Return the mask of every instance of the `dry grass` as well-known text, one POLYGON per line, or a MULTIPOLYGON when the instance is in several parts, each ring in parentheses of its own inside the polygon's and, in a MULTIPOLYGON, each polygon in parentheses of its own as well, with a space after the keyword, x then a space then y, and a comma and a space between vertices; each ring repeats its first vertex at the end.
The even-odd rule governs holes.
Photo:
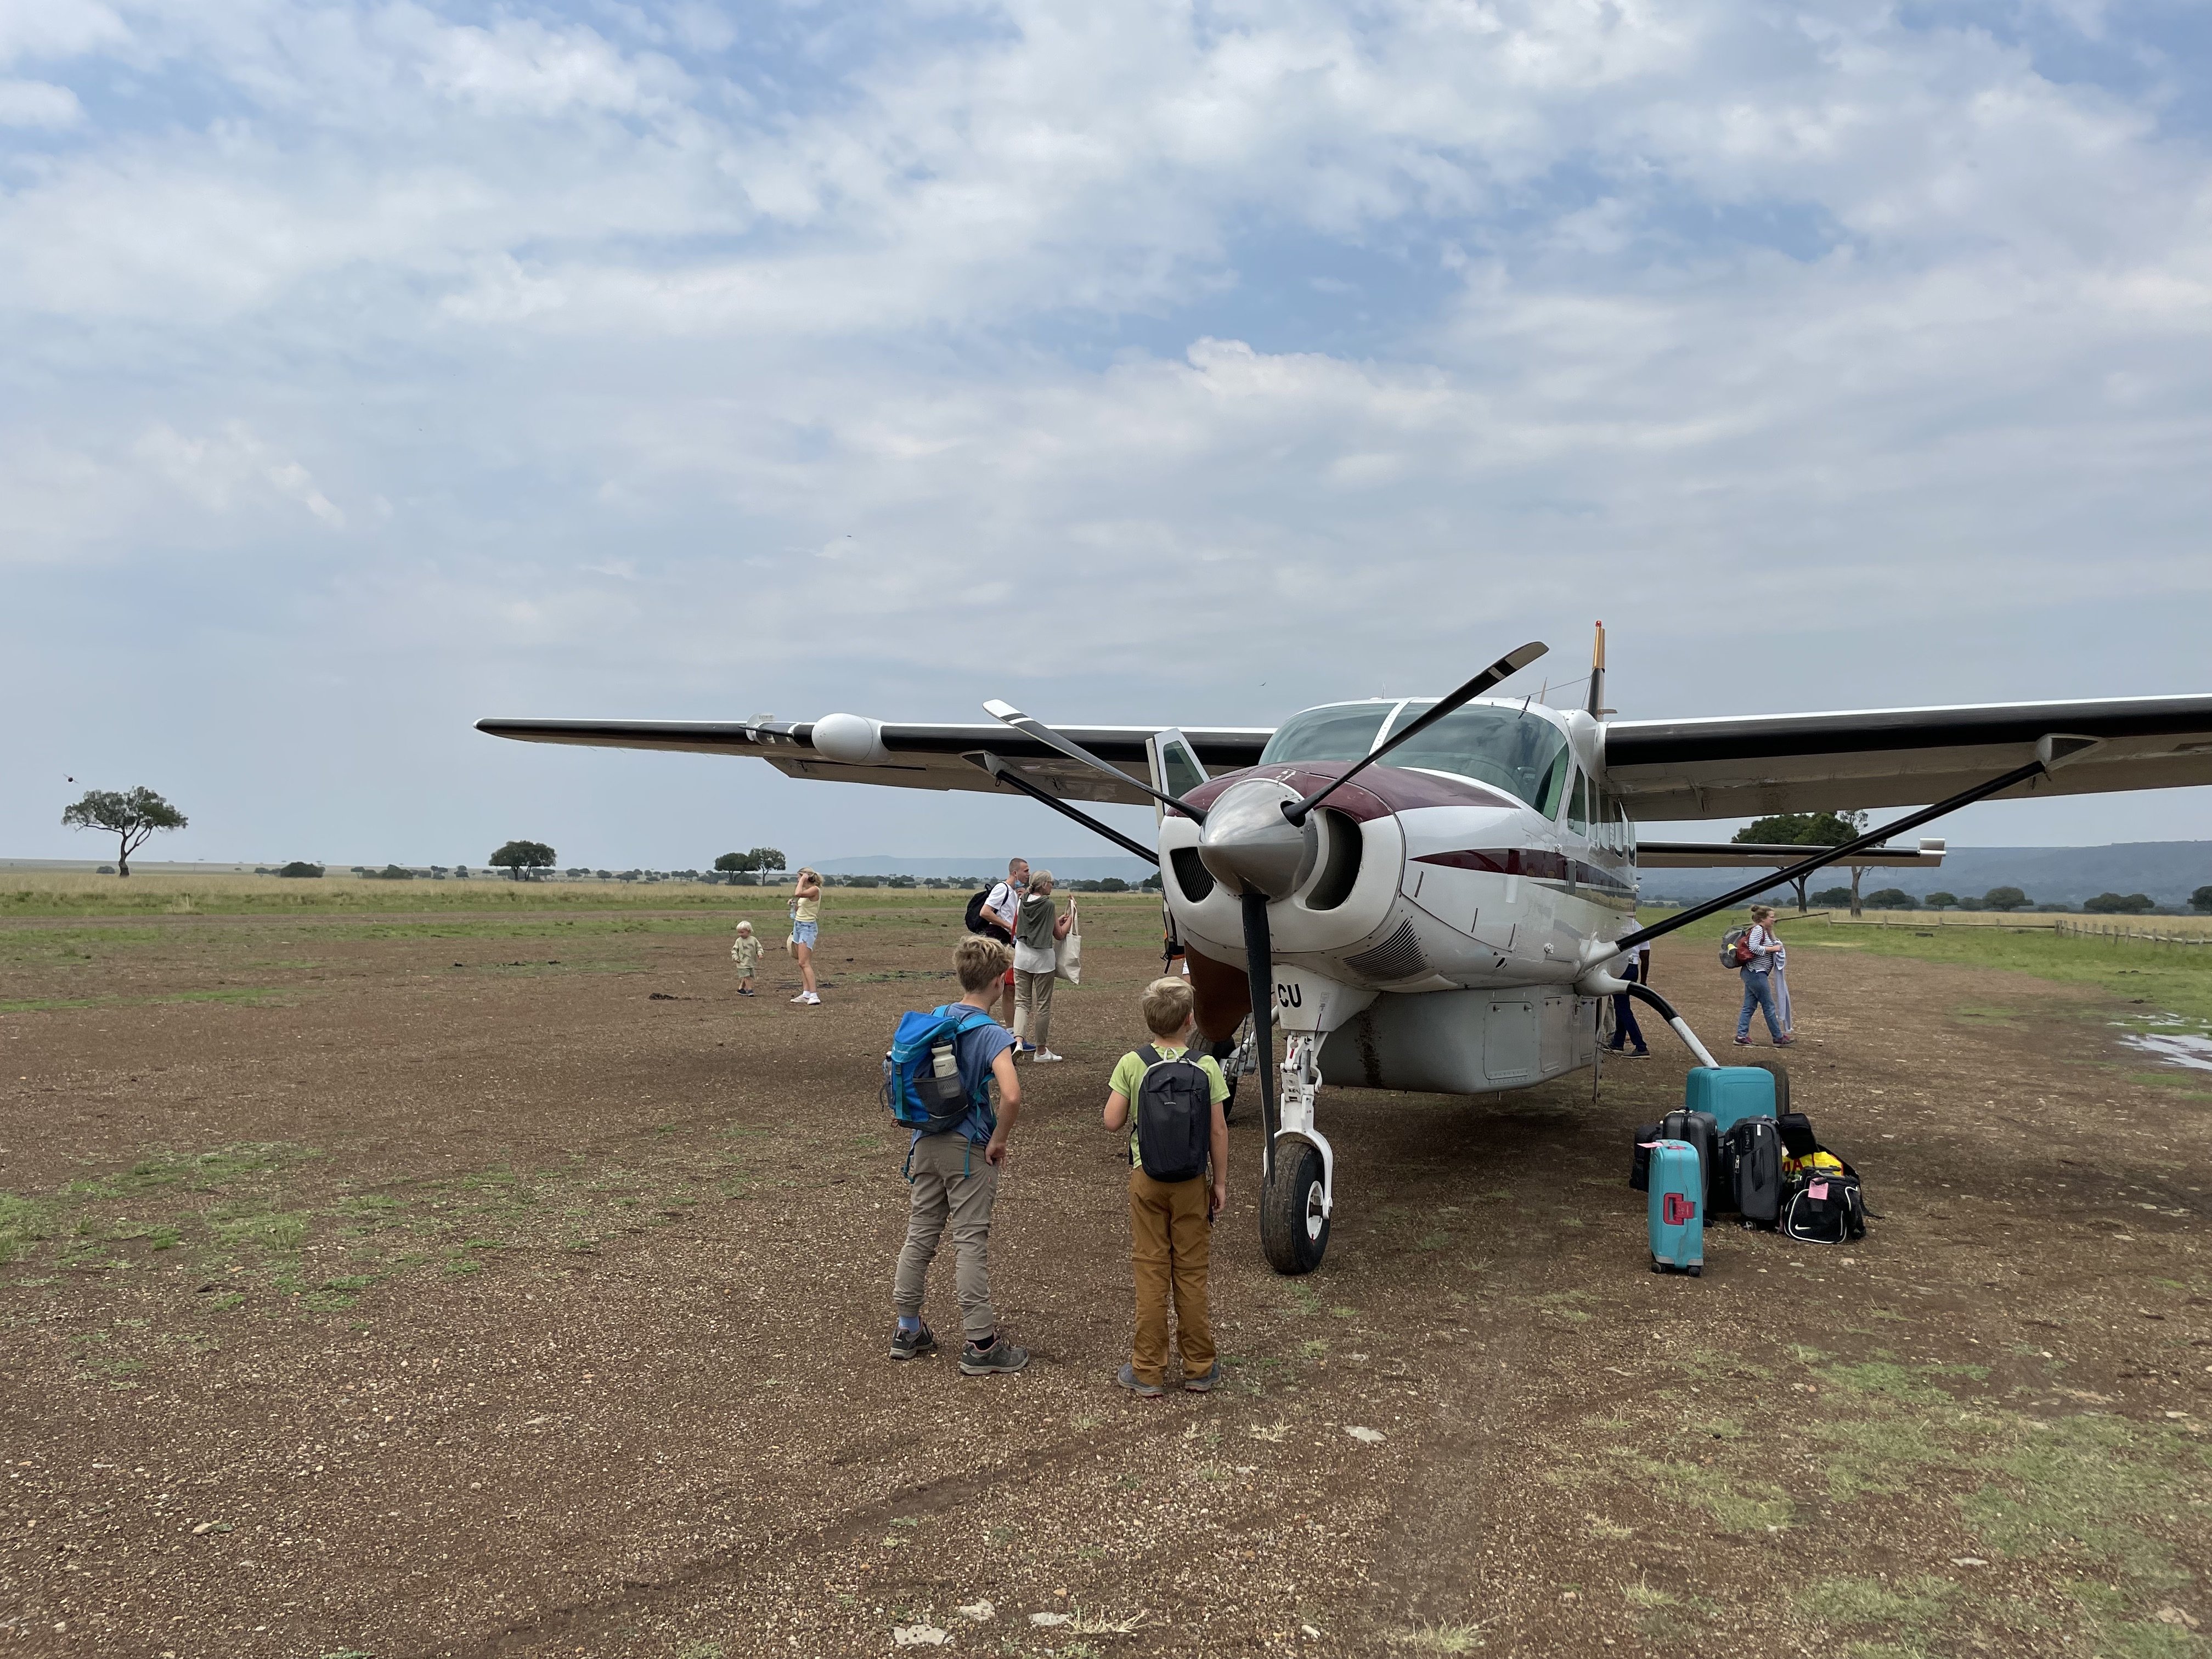
POLYGON ((1938 911, 1921 909, 1904 911, 1868 911, 1856 920, 1840 911, 1797 920, 1786 909, 1778 917, 1782 922, 1818 921, 1838 926, 1864 926, 1922 928, 1946 927, 1984 927, 2047 931, 2081 931, 2094 934, 2106 927, 2118 932, 2212 938, 2212 915, 2153 915, 2135 916, 2021 912, 1938 911))
MULTIPOLYGON (((252 874, 136 872, 128 878, 81 871, 0 870, 0 917, 204 915, 410 913, 456 911, 501 914, 611 909, 692 910, 782 916, 790 887, 730 887, 681 881, 631 882, 586 880, 522 881, 485 876, 386 881, 333 873, 319 878, 290 878, 252 874)), ((824 918, 889 909, 958 908, 967 889, 835 888, 826 894, 824 918)), ((1141 895, 1079 895, 1083 908, 1100 913, 1133 903, 1157 909, 1158 898, 1141 895)))

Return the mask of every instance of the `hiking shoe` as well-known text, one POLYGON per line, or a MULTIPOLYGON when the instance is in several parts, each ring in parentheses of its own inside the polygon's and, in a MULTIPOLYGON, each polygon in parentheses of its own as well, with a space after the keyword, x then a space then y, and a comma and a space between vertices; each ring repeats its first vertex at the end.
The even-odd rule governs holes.
POLYGON ((1159 1385, 1143 1382, 1136 1377, 1132 1363, 1124 1362, 1121 1366, 1115 1376, 1116 1383, 1139 1398, 1151 1399, 1162 1397, 1165 1390, 1159 1385))
POLYGON ((1225 1380, 1220 1364, 1217 1360, 1207 1373, 1195 1377, 1186 1376, 1182 1384, 1185 1391, 1195 1393, 1210 1392, 1222 1384, 1225 1380))
POLYGON ((1027 1365, 1030 1358, 1029 1351, 1000 1336, 987 1349, 978 1348, 972 1341, 965 1345, 958 1364, 963 1375, 973 1376, 1018 1372, 1027 1365))
POLYGON ((896 1326, 890 1348, 890 1357, 895 1360, 904 1361, 933 1352, 937 1349, 937 1340, 931 1328, 924 1322, 915 1331, 908 1332, 896 1326))
POLYGON ((1040 1064, 1061 1062, 1066 1058, 1048 1049, 1036 1049, 1032 1054, 1033 1062, 1040 1064))

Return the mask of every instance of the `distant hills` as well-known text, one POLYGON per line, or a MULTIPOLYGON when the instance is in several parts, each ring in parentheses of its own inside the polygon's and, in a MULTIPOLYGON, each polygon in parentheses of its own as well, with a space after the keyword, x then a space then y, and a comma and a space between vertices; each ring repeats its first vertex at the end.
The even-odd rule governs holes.
MULTIPOLYGON (((2102 892, 2143 893, 2163 907, 2186 908, 2191 891, 2212 882, 2212 841, 2124 843, 2082 848, 1954 848, 1936 870, 1869 868, 1862 884, 1864 891, 1894 886, 1918 897, 1938 890, 1972 898, 2000 885, 2018 886, 2033 902, 2076 905, 2102 892)), ((927 858, 879 854, 817 861, 816 866, 824 875, 910 875, 925 878, 992 880, 1004 874, 1004 856, 927 858)), ((1721 894, 1748 879, 1750 871, 1660 868, 1645 872, 1641 887, 1645 899, 1695 901, 1721 894)), ((1032 859, 1064 882, 1117 877, 1134 884, 1153 873, 1152 865, 1131 856, 1066 856, 1032 859)), ((133 868, 149 874, 251 872, 254 865, 140 861, 133 868)), ((0 859, 0 869, 93 870, 94 860, 0 859)), ((1815 876, 1814 888, 1848 882, 1848 872, 1840 869, 1815 876)))
MULTIPOLYGON (((2169 842, 2074 848, 1953 848, 1936 870, 1869 868, 1862 880, 1863 892, 1893 886, 1917 897, 1939 890, 1971 898, 2001 885, 2018 886, 2033 902, 2076 905, 2103 892, 2143 893, 2161 905, 2185 908, 2194 889, 2212 883, 2212 842, 2169 842)), ((1674 898, 1694 901, 1719 895, 1750 878, 1748 872, 1666 869, 1645 872, 1641 889, 1646 899, 1674 898)), ((1814 889, 1848 883, 1848 871, 1840 867, 1814 877, 1814 889)))
MULTIPOLYGON (((891 855, 871 855, 817 861, 814 866, 823 875, 903 875, 939 878, 1000 879, 1005 873, 1007 857, 961 858, 916 858, 891 855)), ((1154 867, 1150 862, 1129 856, 1032 857, 1032 867, 1049 870, 1061 882, 1117 877, 1134 884, 1153 874, 1154 867)))

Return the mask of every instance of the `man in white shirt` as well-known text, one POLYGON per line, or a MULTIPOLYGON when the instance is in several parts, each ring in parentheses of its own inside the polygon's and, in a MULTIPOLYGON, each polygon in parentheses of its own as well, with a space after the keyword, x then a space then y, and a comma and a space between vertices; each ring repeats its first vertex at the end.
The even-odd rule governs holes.
MULTIPOLYGON (((1011 946, 1014 940, 1016 923, 1030 872, 1027 860, 1018 857, 1010 860, 1006 878, 994 886, 985 899, 984 914, 995 930, 993 934, 1011 946)), ((1002 981, 1001 1005, 996 1015, 1002 1024, 1012 1029, 1015 1014, 1016 988, 1013 970, 1009 966, 1002 981)))

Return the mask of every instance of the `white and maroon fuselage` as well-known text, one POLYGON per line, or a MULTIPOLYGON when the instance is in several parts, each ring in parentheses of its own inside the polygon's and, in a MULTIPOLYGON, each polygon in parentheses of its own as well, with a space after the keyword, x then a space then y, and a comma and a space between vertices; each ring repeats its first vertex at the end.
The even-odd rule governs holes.
MULTIPOLYGON (((1528 1085, 1591 1062, 1595 1038, 1595 1004, 1573 988, 1592 959, 1591 945, 1616 939, 1633 927, 1636 877, 1632 826, 1604 797, 1596 723, 1583 714, 1533 708, 1517 701, 1500 706, 1517 719, 1550 721, 1566 738, 1553 811, 1492 784, 1437 769, 1372 765, 1328 798, 1316 847, 1291 892, 1269 904, 1278 1022, 1289 1032, 1327 1039, 1320 1058, 1325 1082, 1471 1093, 1528 1085)), ((1159 829, 1165 897, 1180 938, 1220 972, 1198 965, 1201 1024, 1210 1029, 1208 992, 1243 1003, 1244 941, 1239 902, 1199 862, 1200 825, 1170 811, 1159 829)), ((1210 780, 1187 797, 1202 809, 1247 779, 1269 779, 1303 796, 1341 775, 1351 761, 1291 762, 1261 765, 1210 780)))

